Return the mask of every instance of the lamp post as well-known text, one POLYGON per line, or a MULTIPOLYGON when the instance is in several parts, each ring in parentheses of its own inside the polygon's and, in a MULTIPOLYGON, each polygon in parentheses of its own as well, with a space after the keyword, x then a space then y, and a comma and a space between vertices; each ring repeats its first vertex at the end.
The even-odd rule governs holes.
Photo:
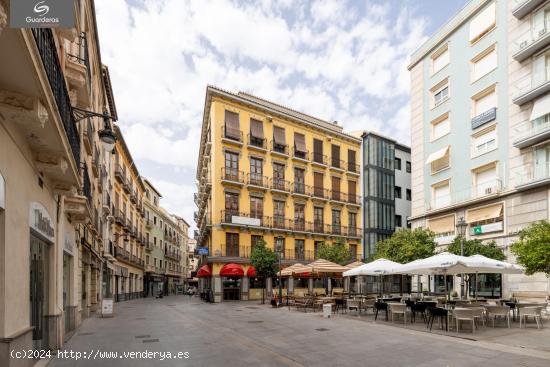
MULTIPOLYGON (((461 216, 456 225, 457 230, 458 234, 460 237, 460 242, 461 256, 464 256, 464 241, 466 230, 468 225, 462 216, 461 216)), ((465 285, 464 278, 464 274, 461 274, 461 298, 464 298, 465 294, 465 290, 464 285, 465 285)))
POLYGON ((104 109, 103 113, 99 113, 87 110, 72 106, 72 111, 76 122, 77 122, 85 118, 94 117, 99 117, 103 118, 103 129, 98 132, 98 135, 105 149, 110 152, 112 151, 116 142, 116 137, 111 128, 110 122, 113 118, 104 109))
POLYGON ((283 248, 282 244, 281 237, 277 237, 277 246, 276 251, 278 255, 279 266, 278 267, 279 271, 278 272, 278 292, 279 296, 278 303, 278 307, 282 307, 282 289, 281 268, 281 262, 283 254, 283 248))

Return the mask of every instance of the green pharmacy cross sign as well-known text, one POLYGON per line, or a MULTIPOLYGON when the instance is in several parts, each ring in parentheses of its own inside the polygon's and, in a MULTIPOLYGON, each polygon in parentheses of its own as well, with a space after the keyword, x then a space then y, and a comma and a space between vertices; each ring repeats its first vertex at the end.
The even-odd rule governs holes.
POLYGON ((473 226, 474 233, 475 235, 479 235, 483 233, 482 226, 475 226, 474 228, 473 226))

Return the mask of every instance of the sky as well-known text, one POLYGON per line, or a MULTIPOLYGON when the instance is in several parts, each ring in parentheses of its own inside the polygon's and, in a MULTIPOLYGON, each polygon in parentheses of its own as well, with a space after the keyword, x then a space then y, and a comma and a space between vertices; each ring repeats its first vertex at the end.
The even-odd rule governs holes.
POLYGON ((234 92, 244 91, 329 121, 338 121, 346 131, 371 130, 393 137, 403 144, 410 145, 409 99, 410 79, 407 69, 410 54, 465 4, 466 0, 390 0, 382 1, 320 0, 316 1, 288 0, 236 1, 224 0, 95 0, 102 61, 109 67, 120 126, 140 173, 149 179, 162 194, 161 205, 171 212, 181 216, 193 227, 195 176, 206 87, 212 85, 234 92))

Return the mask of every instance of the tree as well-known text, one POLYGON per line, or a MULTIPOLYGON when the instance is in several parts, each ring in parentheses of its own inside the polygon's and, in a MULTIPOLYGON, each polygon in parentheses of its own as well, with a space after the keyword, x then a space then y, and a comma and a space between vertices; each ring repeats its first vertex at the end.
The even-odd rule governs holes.
POLYGON ((531 275, 537 272, 543 272, 550 278, 550 224, 547 220, 534 223, 520 231, 519 240, 511 246, 511 251, 516 255, 518 263, 525 267, 525 271, 527 275, 531 275))
MULTIPOLYGON (((484 244, 481 240, 477 239, 464 239, 463 254, 465 256, 469 256, 479 254, 495 260, 505 260, 506 257, 502 249, 498 247, 495 241, 492 241, 486 244, 484 244)), ((461 237, 457 236, 454 240, 452 244, 449 245, 446 251, 457 255, 461 255, 461 237)))
POLYGON ((259 239, 253 247, 251 253, 250 260, 256 271, 256 274, 263 279, 262 286, 262 304, 266 303, 265 302, 265 285, 266 279, 270 278, 276 275, 278 266, 277 259, 275 254, 272 249, 266 247, 266 243, 263 239, 259 239))
POLYGON ((348 264, 351 259, 351 254, 345 243, 343 239, 339 238, 331 245, 324 243, 321 244, 318 249, 318 253, 317 257, 342 265, 348 264))
POLYGON ((393 233, 391 237, 385 240, 378 242, 376 246, 376 251, 372 259, 376 259, 383 258, 404 264, 418 259, 422 259, 434 255, 436 244, 434 237, 434 233, 428 230, 420 228, 412 229, 400 229, 393 233))

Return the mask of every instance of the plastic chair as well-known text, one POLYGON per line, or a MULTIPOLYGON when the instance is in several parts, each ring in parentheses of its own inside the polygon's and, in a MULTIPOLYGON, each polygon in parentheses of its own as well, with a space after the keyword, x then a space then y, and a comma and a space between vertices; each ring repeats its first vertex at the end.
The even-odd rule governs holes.
POLYGON ((391 316, 392 324, 394 321, 394 315, 398 315, 403 314, 404 324, 406 324, 407 319, 406 314, 407 316, 407 306, 406 304, 396 303, 390 303, 388 304, 389 310, 389 312, 391 316))
POLYGON ((490 305, 485 307, 487 316, 487 318, 492 318, 492 324, 494 329, 495 325, 495 321, 496 317, 504 317, 506 321, 508 329, 509 327, 510 329, 510 310, 511 310, 509 306, 494 306, 490 305))
POLYGON ((522 325, 522 319, 526 325, 528 317, 533 317, 535 320, 537 324, 537 329, 541 328, 543 327, 541 314, 544 307, 545 306, 536 306, 532 307, 522 307, 520 311, 520 329, 522 325))
POLYGON ((475 333, 475 311, 477 311, 473 309, 459 308, 455 308, 453 311, 453 317, 455 318, 456 322, 456 328, 457 334, 459 331, 460 321, 471 321, 472 325, 472 333, 475 333))

